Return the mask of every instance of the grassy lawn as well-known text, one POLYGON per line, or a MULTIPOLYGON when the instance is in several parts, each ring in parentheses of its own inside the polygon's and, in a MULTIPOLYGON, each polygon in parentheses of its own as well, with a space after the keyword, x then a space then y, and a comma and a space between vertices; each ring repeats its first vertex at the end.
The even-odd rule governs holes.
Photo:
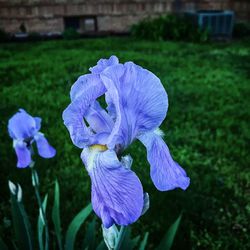
POLYGON ((149 166, 146 160, 146 153, 143 146, 136 142, 127 150, 134 157, 133 167, 142 181, 145 191, 149 192, 151 201, 150 210, 133 227, 134 232, 142 234, 146 231, 150 232, 149 240, 151 250, 157 244, 170 224, 174 221, 181 211, 184 211, 182 222, 173 249, 250 249, 249 223, 250 213, 250 173, 249 168, 250 162, 249 149, 250 131, 249 127, 250 113, 250 41, 240 41, 231 43, 207 44, 202 45, 187 43, 137 41, 127 38, 108 38, 68 41, 58 41, 12 44, 0 44, 0 162, 1 166, 0 179, 0 215, 1 221, 0 234, 8 238, 11 230, 6 221, 11 218, 10 214, 9 193, 7 186, 8 179, 21 184, 27 209, 35 225, 37 208, 34 208, 35 200, 30 181, 30 169, 16 169, 16 157, 12 148, 12 142, 7 133, 7 121, 21 107, 33 115, 43 117, 42 130, 57 151, 56 157, 51 160, 37 159, 36 166, 40 174, 41 187, 43 194, 49 189, 49 204, 53 203, 53 187, 55 178, 58 178, 61 188, 61 208, 64 231, 72 217, 90 201, 90 181, 79 156, 81 151, 72 145, 68 132, 62 123, 62 112, 69 103, 69 89, 78 76, 88 72, 88 68, 96 63, 98 59, 108 57, 113 54, 118 56, 121 62, 132 61, 150 70, 160 78, 169 96, 169 109, 167 117, 161 127, 165 134, 165 139, 174 157, 186 170, 191 179, 191 184, 187 191, 176 190, 169 192, 160 192, 155 189, 149 177, 149 166))

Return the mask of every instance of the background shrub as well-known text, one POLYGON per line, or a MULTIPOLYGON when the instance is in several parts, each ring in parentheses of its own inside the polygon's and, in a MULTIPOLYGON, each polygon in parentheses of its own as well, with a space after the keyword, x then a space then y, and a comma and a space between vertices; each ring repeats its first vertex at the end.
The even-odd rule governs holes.
POLYGON ((63 38, 66 39, 70 39, 68 40, 72 39, 75 39, 80 37, 80 34, 73 28, 67 28, 62 34, 63 38))
POLYGON ((136 24, 132 26, 131 31, 132 35, 137 38, 152 40, 168 40, 189 41, 193 41, 202 42, 207 41, 209 37, 209 33, 205 30, 201 30, 199 27, 183 16, 175 15, 171 14, 152 19, 151 18, 147 18, 136 24))
POLYGON ((37 32, 30 32, 28 38, 29 36, 29 40, 33 41, 37 41, 41 40, 41 35, 37 32))
POLYGON ((234 37, 239 38, 250 37, 250 23, 244 22, 238 22, 240 23, 236 23, 234 27, 233 34, 234 37))
POLYGON ((8 41, 9 37, 7 33, 2 29, 0 27, 0 42, 3 42, 8 41))

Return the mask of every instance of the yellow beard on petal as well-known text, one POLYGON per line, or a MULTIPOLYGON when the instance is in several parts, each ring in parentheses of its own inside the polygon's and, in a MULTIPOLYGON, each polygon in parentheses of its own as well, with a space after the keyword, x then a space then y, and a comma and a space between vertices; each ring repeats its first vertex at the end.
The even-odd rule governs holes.
POLYGON ((94 168, 95 164, 94 165, 95 157, 101 152, 103 152, 109 149, 106 147, 108 146, 99 144, 95 144, 93 145, 88 148, 85 149, 83 149, 88 151, 88 156, 87 163, 86 167, 88 171, 90 171, 94 168))
POLYGON ((108 149, 106 145, 97 144, 93 144, 95 145, 90 146, 90 150, 92 150, 102 152, 107 150, 108 149))

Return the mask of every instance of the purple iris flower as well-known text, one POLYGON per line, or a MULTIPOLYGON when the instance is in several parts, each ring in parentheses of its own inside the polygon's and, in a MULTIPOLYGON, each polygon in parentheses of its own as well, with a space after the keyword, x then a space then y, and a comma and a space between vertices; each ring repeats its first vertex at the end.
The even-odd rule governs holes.
POLYGON ((37 117, 33 117, 28 114, 25 110, 21 109, 17 113, 10 118, 8 125, 9 136, 13 139, 13 146, 15 150, 18 159, 17 166, 19 168, 24 168, 30 165, 32 161, 31 157, 32 151, 31 145, 35 140, 37 147, 39 155, 44 158, 50 158, 55 156, 56 151, 48 142, 44 135, 39 131, 41 127, 41 118, 37 117))
POLYGON ((64 123, 68 129, 73 143, 78 147, 83 149, 81 157, 91 179, 92 187, 92 203, 94 211, 102 220, 103 224, 107 228, 114 224, 127 225, 136 221, 141 215, 143 208, 143 189, 140 181, 134 172, 130 169, 132 158, 128 156, 119 158, 122 151, 138 138, 147 149, 147 158, 150 164, 151 178, 157 189, 164 191, 180 188, 185 190, 189 185, 190 180, 183 169, 172 158, 168 148, 162 138, 162 134, 158 128, 166 116, 168 105, 168 100, 166 92, 159 79, 151 72, 131 62, 120 64, 117 57, 112 56, 108 59, 100 59, 95 67, 90 68, 91 73, 79 77, 72 87, 70 92, 71 102, 63 113, 64 123), (104 94, 107 106, 104 110, 97 99, 104 94))

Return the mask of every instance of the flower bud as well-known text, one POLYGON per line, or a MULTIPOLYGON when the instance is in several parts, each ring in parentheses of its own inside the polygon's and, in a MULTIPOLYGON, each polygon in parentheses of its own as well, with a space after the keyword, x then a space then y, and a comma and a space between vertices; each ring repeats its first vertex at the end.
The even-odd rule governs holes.
POLYGON ((143 199, 144 197, 144 202, 142 211, 141 215, 144 215, 147 211, 149 209, 150 203, 149 194, 145 192, 144 195, 143 199))
POLYGON ((42 209, 40 207, 39 209, 39 215, 43 224, 44 225, 45 225, 45 221, 42 209))
POLYGON ((109 250, 113 250, 115 247, 118 236, 118 230, 115 224, 114 223, 111 227, 107 228, 105 228, 102 224, 103 235, 104 241, 109 250))
POLYGON ((32 171, 32 185, 34 186, 38 186, 39 184, 39 178, 36 170, 32 171))
POLYGON ((17 189, 16 191, 16 185, 12 182, 9 180, 8 183, 10 191, 13 195, 17 195, 16 194, 17 189))
POLYGON ((126 167, 124 168, 131 169, 132 164, 133 160, 131 156, 129 155, 127 155, 121 158, 121 160, 122 165, 123 165, 126 167))
POLYGON ((17 201, 20 202, 22 201, 22 189, 20 185, 18 184, 17 198, 17 201))
MULTIPOLYGON (((30 168, 33 168, 35 164, 34 160, 33 162, 32 160, 31 163, 29 165, 30 168)), ((32 152, 33 152, 33 148, 32 145, 30 149, 31 151, 32 152)))

